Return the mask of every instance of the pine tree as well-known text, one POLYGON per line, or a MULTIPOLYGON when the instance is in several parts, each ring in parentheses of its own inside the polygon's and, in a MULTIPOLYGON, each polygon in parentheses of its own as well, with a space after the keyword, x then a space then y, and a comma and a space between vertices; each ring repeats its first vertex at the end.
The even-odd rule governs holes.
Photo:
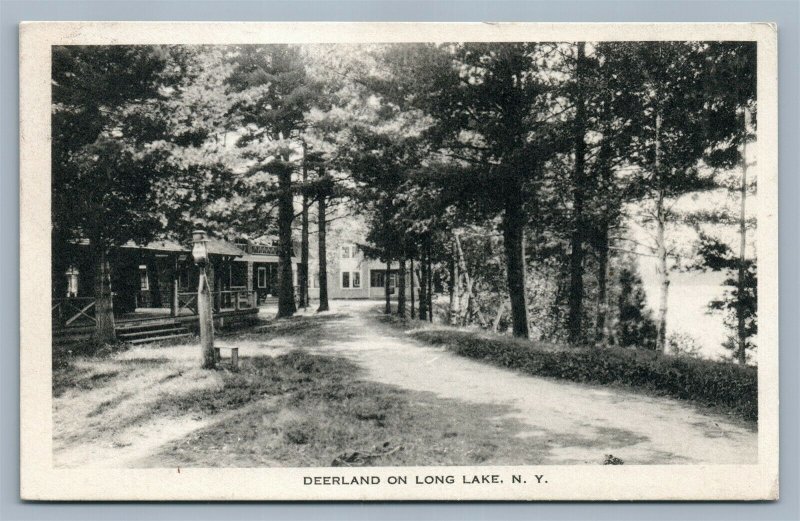
POLYGON ((620 269, 619 282, 619 289, 616 330, 616 338, 617 344, 623 347, 634 347, 648 349, 656 349, 657 325, 653 320, 650 311, 646 305, 646 299, 641 278, 634 262, 629 262, 620 269))
POLYGON ((265 173, 278 180, 271 188, 278 207, 279 268, 278 317, 291 316, 296 310, 293 282, 293 271, 291 259, 293 255, 292 224, 294 220, 294 198, 296 189, 293 183, 293 174, 297 167, 296 160, 300 146, 299 135, 304 126, 304 115, 315 95, 315 90, 307 75, 300 49, 294 46, 280 45, 263 46, 240 46, 234 57, 235 68, 228 82, 237 98, 231 112, 245 132, 238 138, 238 145, 246 150, 247 157, 255 163, 250 173, 260 178, 265 173))
POLYGON ((181 58, 163 47, 118 46, 71 46, 53 48, 52 81, 53 114, 52 121, 52 203, 53 241, 61 245, 88 238, 89 254, 95 261, 95 338, 100 342, 109 342, 115 338, 110 266, 108 256, 112 249, 129 241, 148 242, 161 230, 160 216, 154 210, 154 186, 160 177, 167 175, 168 156, 159 144, 182 138, 169 134, 168 115, 165 110, 165 92, 179 80, 182 70, 181 58))

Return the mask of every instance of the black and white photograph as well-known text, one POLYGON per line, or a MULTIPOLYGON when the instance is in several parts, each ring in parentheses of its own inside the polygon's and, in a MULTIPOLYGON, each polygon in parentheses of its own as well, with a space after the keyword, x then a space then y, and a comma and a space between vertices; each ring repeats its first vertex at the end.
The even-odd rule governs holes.
POLYGON ((374 29, 366 37, 218 41, 212 27, 172 26, 189 38, 126 42, 123 25, 83 41, 73 35, 41 45, 46 82, 30 100, 47 119, 26 144, 40 204, 23 210, 23 251, 38 258, 27 273, 23 253, 23 350, 36 374, 26 407, 47 421, 35 460, 49 465, 50 478, 29 481, 34 498, 165 499, 773 499, 777 497, 777 237, 773 78, 762 77, 771 28, 741 24, 688 37, 626 37, 626 28, 604 26, 610 38, 553 29, 524 39, 499 27, 441 27, 440 37, 415 39, 414 24, 374 29), (625 496, 603 481, 694 473, 672 492, 630 484, 625 496), (160 471, 152 483, 104 483, 89 494, 72 472, 130 481, 126 472, 160 471), (725 488, 747 472, 757 485, 725 488), (242 469, 240 490, 221 477, 242 469))

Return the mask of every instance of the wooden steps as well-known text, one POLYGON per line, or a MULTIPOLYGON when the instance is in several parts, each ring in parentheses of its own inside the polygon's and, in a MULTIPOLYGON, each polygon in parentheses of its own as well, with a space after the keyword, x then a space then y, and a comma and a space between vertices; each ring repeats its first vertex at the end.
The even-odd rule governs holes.
POLYGON ((116 328, 117 339, 134 345, 139 344, 186 338, 190 336, 189 330, 182 324, 176 320, 172 319, 149 319, 123 323, 116 328))

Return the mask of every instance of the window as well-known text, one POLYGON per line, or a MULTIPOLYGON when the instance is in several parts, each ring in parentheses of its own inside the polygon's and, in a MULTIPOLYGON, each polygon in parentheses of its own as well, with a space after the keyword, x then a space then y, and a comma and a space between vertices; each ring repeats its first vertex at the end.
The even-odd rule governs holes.
POLYGON ((357 253, 357 246, 353 244, 349 244, 341 247, 340 258, 344 259, 355 258, 357 253))
POLYGON ((370 287, 375 288, 380 288, 384 287, 385 281, 384 275, 384 271, 380 270, 372 270, 370 273, 370 287))
POLYGON ((66 273, 67 281, 67 297, 77 297, 78 295, 79 273, 78 269, 74 266, 70 266, 66 273))
POLYGON ((317 288, 319 284, 319 273, 317 272, 313 272, 313 273, 309 280, 309 287, 313 288, 317 288))
POLYGON ((189 271, 188 267, 184 266, 179 270, 179 288, 189 288, 189 271))
MULTIPOLYGON (((385 270, 371 270, 370 275, 370 287, 375 288, 384 288, 386 280, 385 277, 385 270)), ((389 273, 389 287, 393 288, 397 287, 398 275, 397 270, 391 270, 389 273)))
POLYGON ((147 265, 140 265, 139 268, 140 290, 145 291, 149 290, 149 282, 147 269, 147 265))
POLYGON ((357 289, 361 287, 361 273, 357 271, 351 272, 345 272, 347 271, 341 273, 341 287, 347 289, 345 288, 350 288, 357 289))
POLYGON ((258 267, 257 274, 257 280, 258 288, 266 288, 267 284, 267 276, 266 267, 258 267))

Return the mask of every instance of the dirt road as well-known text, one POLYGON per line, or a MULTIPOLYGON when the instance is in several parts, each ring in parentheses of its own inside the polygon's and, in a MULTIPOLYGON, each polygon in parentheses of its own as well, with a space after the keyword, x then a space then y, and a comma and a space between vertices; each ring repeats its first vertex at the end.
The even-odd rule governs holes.
POLYGON ((513 411, 488 420, 487 429, 491 428, 491 421, 500 421, 509 416, 530 427, 518 436, 545 437, 549 451, 546 461, 551 464, 595 463, 606 454, 612 454, 628 464, 743 464, 757 462, 757 433, 722 416, 710 414, 684 402, 667 398, 653 397, 606 387, 594 386, 530 376, 460 357, 448 352, 444 348, 425 346, 369 316, 374 313, 375 303, 337 303, 337 310, 346 312, 339 319, 325 322, 319 338, 332 340, 307 348, 321 353, 345 355, 367 370, 367 379, 411 390, 432 392, 440 397, 476 403, 493 403, 504 406, 497 409, 513 411))
MULTIPOLYGON (((220 339, 220 343, 235 343, 243 360, 273 357, 301 348, 314 353, 347 357, 364 371, 357 378, 383 384, 406 390, 408 419, 419 424, 401 424, 397 443, 423 443, 435 450, 462 450, 456 461, 484 461, 466 453, 481 451, 481 442, 493 448, 485 451, 487 462, 534 461, 538 464, 601 464, 608 453, 628 464, 718 464, 755 463, 757 459, 757 433, 747 426, 680 401, 611 388, 531 376, 454 355, 440 347, 432 347, 381 321, 374 302, 334 302, 332 313, 272 322, 262 328, 220 339), (419 437, 442 428, 441 439, 420 441, 419 437), (515 445, 528 454, 507 453, 515 445)), ((196 433, 208 431, 213 446, 206 447, 205 461, 221 465, 281 465, 280 461, 257 460, 223 440, 231 422, 244 425, 250 416, 272 423, 274 397, 261 398, 258 392, 239 401, 238 387, 226 388, 224 371, 200 370, 196 340, 172 346, 141 345, 107 358, 80 359, 59 378, 61 390, 54 399, 54 463, 61 467, 101 466, 130 467, 162 465, 165 446, 194 447, 196 433), (231 405, 215 411, 193 405, 231 392, 231 405)), ((175 466, 191 466, 198 449, 187 449, 184 460, 178 458, 175 466)), ((449 455, 431 452, 421 456, 431 462, 449 455)), ((272 310, 262 310, 265 317, 271 320, 272 310)), ((256 424, 258 432, 272 434, 256 424)), ((330 453, 319 461, 330 461, 330 453)))

